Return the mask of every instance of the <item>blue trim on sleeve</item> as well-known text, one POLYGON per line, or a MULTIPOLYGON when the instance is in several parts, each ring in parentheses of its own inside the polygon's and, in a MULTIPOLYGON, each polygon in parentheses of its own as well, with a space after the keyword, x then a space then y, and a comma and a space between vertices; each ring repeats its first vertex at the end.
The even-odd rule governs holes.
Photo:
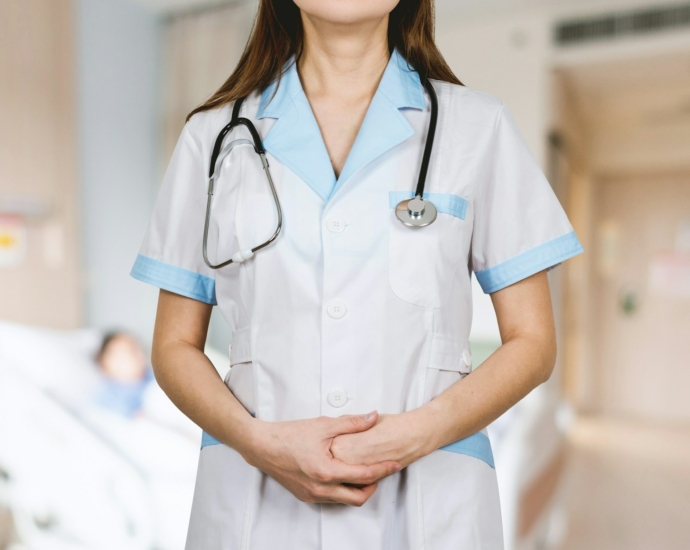
MULTIPOLYGON (((448 214, 464 220, 466 215, 468 201, 458 195, 441 193, 424 193, 423 198, 431 201, 434 205, 439 213, 448 214)), ((399 202, 414 197, 415 193, 412 191, 389 191, 389 208, 394 209, 399 202)))
POLYGON ((481 460, 488 464, 491 468, 495 468, 494 459, 489 438, 483 432, 477 432, 471 436, 441 448, 440 450, 471 456, 481 460))
POLYGON ((584 251, 574 231, 573 231, 539 245, 493 267, 475 273, 477 279, 483 290, 487 294, 495 292, 517 282, 538 272, 552 267, 584 251))
POLYGON ((213 305, 217 304, 215 293, 215 280, 190 270, 162 262, 140 254, 137 258, 130 274, 134 278, 156 286, 162 289, 213 305))

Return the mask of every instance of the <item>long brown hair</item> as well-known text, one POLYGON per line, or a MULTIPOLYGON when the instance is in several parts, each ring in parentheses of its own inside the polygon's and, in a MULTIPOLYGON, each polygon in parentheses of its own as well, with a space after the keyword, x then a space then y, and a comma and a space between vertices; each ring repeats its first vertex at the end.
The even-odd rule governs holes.
MULTIPOLYGON (((298 60, 303 50, 303 31, 300 10, 292 0, 261 0, 248 42, 235 70, 220 88, 205 102, 191 111, 186 120, 198 112, 209 110, 227 104, 258 90, 262 91, 275 80, 279 80, 285 63, 293 56, 298 60)), ((388 43, 391 52, 395 47, 421 77, 435 79, 462 85, 447 64, 434 42, 434 0, 401 0, 389 16, 388 43)))

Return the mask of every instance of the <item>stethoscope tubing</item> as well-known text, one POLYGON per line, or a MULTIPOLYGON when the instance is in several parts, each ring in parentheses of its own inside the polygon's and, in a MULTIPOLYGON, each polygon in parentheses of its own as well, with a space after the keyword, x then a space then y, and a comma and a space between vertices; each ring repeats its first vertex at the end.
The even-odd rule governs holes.
POLYGON ((218 269, 247 259, 257 251, 269 245, 276 239, 282 228, 283 218, 281 204, 270 172, 269 165, 261 139, 253 123, 248 119, 239 116, 239 111, 245 98, 240 98, 235 103, 230 123, 223 128, 217 137, 212 154, 209 170, 209 179, 202 248, 203 260, 210 269, 218 269), (236 255, 226 261, 213 265, 208 258, 208 238, 215 182, 215 173, 220 170, 220 166, 224 160, 234 148, 241 145, 251 145, 259 156, 267 179, 276 208, 278 219, 276 228, 271 237, 264 242, 246 251, 240 251, 240 257, 236 255), (251 134, 252 141, 245 139, 235 140, 223 149, 222 144, 227 134, 234 128, 241 125, 245 126, 251 134))
MULTIPOLYGON (((202 252, 205 264, 210 268, 215 270, 234 263, 240 263, 249 258, 257 251, 263 249, 274 241, 281 231, 283 218, 281 204, 270 171, 268 162, 261 138, 253 123, 249 119, 239 116, 241 106, 246 98, 240 98, 234 103, 231 121, 219 132, 213 148, 209 170, 209 176, 208 193, 203 235, 202 252), (239 251, 228 260, 217 264, 212 264, 208 258, 208 239, 216 172, 220 171, 220 166, 229 153, 236 147, 242 145, 251 145, 260 157, 276 207, 278 218, 276 229, 269 239, 253 248, 239 251), (223 149, 223 142, 228 133, 237 126, 246 126, 253 140, 241 139, 235 140, 223 149)), ((429 201, 423 201, 423 197, 428 170, 435 137, 438 118, 438 102, 436 93, 429 79, 425 78, 423 84, 430 98, 431 110, 430 120, 417 184, 415 192, 415 198, 430 205, 429 201)), ((433 210, 433 217, 423 223, 413 224, 421 227, 434 221, 436 214, 432 203, 429 208, 433 210)), ((407 220, 400 219, 407 225, 414 225, 407 220)), ((396 210, 400 209, 402 202, 396 210)))
POLYGON ((427 133, 427 137, 420 170, 415 196, 419 198, 423 197, 428 170, 435 137, 438 118, 438 102, 436 93, 429 79, 424 79, 424 86, 430 98, 431 108, 430 120, 427 133))
MULTIPOLYGON (((208 258, 208 235, 210 222, 215 179, 214 175, 210 175, 209 181, 202 249, 203 257, 207 266, 213 269, 218 269, 235 262, 232 258, 227 261, 217 264, 211 264, 208 258)), ((269 164, 264 152, 259 153, 263 169, 266 175, 276 207, 278 216, 278 223, 276 229, 271 237, 263 243, 251 249, 252 254, 261 249, 267 246, 276 239, 282 228, 282 210, 280 202, 269 168, 269 164)), ((216 160, 216 165, 220 165, 233 149, 239 146, 246 145, 255 146, 252 142, 246 139, 239 139, 233 141, 218 154, 216 160)))

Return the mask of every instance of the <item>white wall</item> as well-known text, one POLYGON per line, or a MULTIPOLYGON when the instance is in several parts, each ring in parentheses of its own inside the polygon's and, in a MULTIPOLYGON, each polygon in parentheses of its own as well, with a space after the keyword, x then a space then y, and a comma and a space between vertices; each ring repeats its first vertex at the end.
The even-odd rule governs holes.
POLYGON ((452 19, 439 20, 437 32, 437 42, 450 66, 465 85, 485 91, 504 101, 513 115, 534 154, 544 164, 546 126, 549 112, 548 67, 550 28, 548 19, 542 12, 506 17, 496 17, 490 20, 452 19))
MULTIPOLYGON (((539 13, 496 15, 490 18, 480 18, 460 15, 440 17, 437 26, 437 43, 448 63, 460 80, 466 85, 489 93, 504 101, 516 120, 533 153, 545 168, 545 147, 549 112, 548 101, 548 53, 549 25, 544 15, 539 13)), ((473 323, 471 337, 473 341, 490 341, 501 342, 491 298, 484 294, 473 280, 473 323)))
POLYGON ((131 278, 129 273, 144 235, 154 202, 159 176, 160 107, 161 24, 156 16, 130 0, 80 0, 78 10, 78 98, 81 192, 82 244, 86 284, 84 322, 88 325, 103 328, 116 327, 132 330, 148 341, 152 333, 157 290, 131 278))

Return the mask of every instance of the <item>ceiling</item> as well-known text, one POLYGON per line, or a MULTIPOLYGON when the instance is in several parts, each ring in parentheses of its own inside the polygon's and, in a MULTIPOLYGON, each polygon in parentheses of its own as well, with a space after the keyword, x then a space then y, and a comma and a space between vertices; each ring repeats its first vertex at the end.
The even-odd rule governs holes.
POLYGON ((657 57, 653 56, 612 63, 592 64, 575 68, 561 69, 560 74, 570 90, 589 140, 592 164, 601 171, 608 172, 627 170, 687 169, 690 164, 690 57, 688 53, 657 57))

